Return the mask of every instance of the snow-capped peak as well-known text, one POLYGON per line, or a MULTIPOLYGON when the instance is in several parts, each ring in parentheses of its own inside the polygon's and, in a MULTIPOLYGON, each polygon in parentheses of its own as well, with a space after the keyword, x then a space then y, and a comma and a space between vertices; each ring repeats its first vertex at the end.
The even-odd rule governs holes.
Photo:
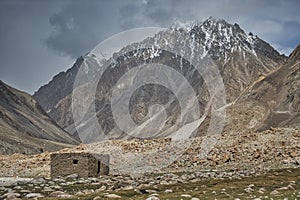
MULTIPOLYGON (((133 51, 135 56, 138 52, 137 49, 143 49, 146 45, 149 49, 144 54, 145 59, 158 57, 160 53, 159 49, 166 49, 179 48, 180 54, 186 54, 195 57, 203 58, 207 55, 214 59, 224 58, 226 60, 231 57, 231 54, 237 52, 244 57, 248 54, 252 54, 254 57, 260 55, 261 53, 270 52, 272 53, 266 54, 272 57, 274 52, 276 52, 271 46, 251 33, 247 34, 242 30, 238 24, 231 24, 222 19, 210 17, 202 22, 190 22, 184 23, 180 21, 176 21, 168 30, 161 31, 154 36, 146 39, 141 42, 130 44, 124 47, 118 52, 116 52, 116 58, 126 52, 133 51), (266 48, 268 50, 262 50, 266 48)), ((112 59, 112 67, 117 64, 116 60, 112 59)), ((90 52, 86 57, 91 57, 93 56, 90 52)), ((101 66, 102 61, 98 61, 97 64, 101 66)), ((96 60, 98 58, 92 58, 96 60)))
POLYGON ((231 24, 222 19, 218 19, 211 17, 206 20, 200 23, 190 23, 184 30, 188 32, 191 36, 195 37, 197 41, 201 43, 204 47, 206 49, 212 53, 214 57, 226 56, 226 52, 247 51, 252 53, 256 56, 255 48, 257 37, 252 35, 248 35, 240 28, 238 24, 231 24))

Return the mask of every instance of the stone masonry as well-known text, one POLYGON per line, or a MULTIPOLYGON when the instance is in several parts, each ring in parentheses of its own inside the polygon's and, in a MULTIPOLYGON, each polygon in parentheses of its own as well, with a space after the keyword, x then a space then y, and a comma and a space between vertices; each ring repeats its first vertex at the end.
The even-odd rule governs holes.
POLYGON ((50 158, 51 172, 51 178, 64 177, 72 174, 76 174, 80 177, 86 178, 87 177, 97 177, 100 175, 109 175, 109 155, 92 154, 86 153, 53 153, 50 158))

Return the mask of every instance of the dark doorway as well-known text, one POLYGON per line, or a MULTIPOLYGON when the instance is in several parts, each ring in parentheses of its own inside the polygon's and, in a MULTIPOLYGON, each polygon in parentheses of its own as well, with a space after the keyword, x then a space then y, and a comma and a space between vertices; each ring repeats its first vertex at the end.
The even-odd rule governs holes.
POLYGON ((98 161, 98 165, 97 174, 101 173, 100 172, 100 161, 98 161))
POLYGON ((73 164, 78 164, 78 160, 76 159, 74 159, 73 162, 73 164))

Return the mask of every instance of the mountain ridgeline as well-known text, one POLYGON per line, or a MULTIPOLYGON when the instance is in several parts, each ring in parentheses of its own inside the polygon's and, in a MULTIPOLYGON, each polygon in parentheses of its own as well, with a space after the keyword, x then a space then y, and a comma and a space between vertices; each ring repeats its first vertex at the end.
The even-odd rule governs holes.
POLYGON ((15 89, 0 81, 0 134, 1 138, 0 145, 0 153, 4 154, 19 153, 29 154, 38 153, 45 151, 52 151, 78 144, 76 140, 71 137, 52 120, 32 97, 28 94, 15 89))
POLYGON ((266 76, 259 79, 250 86, 241 96, 237 103, 229 109, 229 113, 231 113, 231 119, 233 119, 234 129, 239 129, 243 127, 247 129, 251 129, 260 131, 274 127, 285 127, 296 128, 300 126, 300 51, 300 46, 298 46, 290 55, 287 62, 266 76))
MULTIPOLYGON (((204 114, 209 102, 209 93, 205 82, 202 77, 197 74, 189 62, 178 57, 170 52, 158 49, 165 49, 180 48, 180 52, 184 55, 193 54, 197 48, 197 58, 210 57, 218 68, 226 90, 226 98, 229 111, 229 117, 226 121, 227 131, 235 123, 238 117, 234 115, 244 111, 241 101, 260 98, 252 94, 256 89, 261 87, 257 81, 275 74, 285 66, 290 64, 286 64, 287 57, 278 53, 273 47, 252 33, 247 34, 236 24, 232 24, 220 19, 210 18, 200 23, 191 24, 184 26, 176 26, 158 33, 154 36, 137 43, 128 45, 115 54, 117 57, 106 70, 98 83, 96 95, 88 94, 84 96, 88 101, 95 97, 96 115, 99 123, 106 134, 110 134, 110 138, 127 138, 126 134, 117 129, 117 125, 114 121, 110 102, 112 94, 112 89, 121 77, 132 68, 143 64, 158 63, 170 66, 184 76, 189 82, 196 93, 201 114, 204 114), (152 47, 147 49, 141 49, 137 47, 145 45, 152 47)), ((76 135, 77 131, 74 124, 71 106, 73 90, 82 90, 91 86, 95 79, 91 79, 81 83, 80 87, 74 88, 74 83, 78 69, 81 65, 87 69, 86 73, 92 77, 102 67, 96 55, 90 53, 77 59, 72 68, 55 76, 48 84, 43 86, 35 93, 34 97, 51 118, 60 126, 72 135, 76 135)), ((151 125, 141 131, 151 134, 153 138, 169 136, 179 128, 177 123, 180 115, 187 120, 179 125, 183 126, 196 119, 190 116, 188 112, 181 110, 173 91, 158 85, 149 84, 141 87, 134 92, 129 105, 131 118, 137 124, 143 124, 148 118, 149 108, 153 105, 164 104, 167 116, 164 122, 164 128, 159 132, 153 134, 151 125)), ((90 113, 83 117, 79 126, 87 135, 94 124, 90 124, 92 105, 90 105, 90 113)), ((259 129, 271 125, 267 120, 269 116, 269 111, 252 124, 251 129, 259 129), (259 123, 262 119, 266 120, 265 124, 259 123)), ((298 103, 293 102, 299 94, 294 85, 289 88, 283 88, 284 92, 289 90, 289 94, 284 93, 283 96, 290 95, 286 100, 297 107, 298 103)), ((206 115, 204 121, 194 135, 205 135, 210 115, 206 115)), ((287 63, 294 62, 295 58, 299 54, 293 53, 287 63)), ((286 81, 290 81, 296 84, 294 80, 296 76, 292 73, 286 81)), ((296 67, 286 67, 286 74, 296 67)), ((251 103, 259 104, 259 102, 251 101, 251 103)))

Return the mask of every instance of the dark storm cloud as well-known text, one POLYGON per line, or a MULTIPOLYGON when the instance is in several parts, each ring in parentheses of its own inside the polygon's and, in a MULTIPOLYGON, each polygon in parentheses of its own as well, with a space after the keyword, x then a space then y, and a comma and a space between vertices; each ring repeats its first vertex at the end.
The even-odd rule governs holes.
MULTIPOLYGON (((49 22, 54 28, 53 32, 45 41, 48 46, 63 54, 67 54, 72 56, 75 58, 89 51, 99 42, 112 34, 119 32, 122 28, 121 23, 127 22, 120 16, 122 7, 134 8, 134 1, 102 1, 92 0, 87 2, 83 1, 71 1, 70 3, 63 7, 61 12, 57 13, 50 17, 49 22)), ((130 27, 134 27, 133 23, 130 27)), ((132 18, 131 19, 132 21, 136 21, 132 18)))
POLYGON ((46 39, 46 45, 60 53, 70 55, 75 58, 89 51, 101 41, 111 35, 127 29, 145 26, 161 26, 166 27, 178 20, 183 22, 188 21, 202 20, 210 16, 227 19, 230 22, 237 22, 248 31, 251 31, 273 44, 281 50, 285 51, 296 45, 294 44, 300 41, 299 32, 300 13, 296 10, 300 7, 300 1, 285 1, 281 0, 277 1, 265 0, 266 1, 254 0, 243 1, 227 0, 213 1, 205 0, 203 1, 195 0, 117 0, 105 1, 92 0, 88 1, 72 1, 64 7, 60 12, 53 15, 50 19, 50 23, 54 29, 53 33, 46 39), (290 38, 285 38, 285 33, 290 38))
POLYGON ((32 92, 47 82, 56 74, 70 67, 77 57, 93 49, 99 42, 116 33, 128 29, 146 26, 157 26, 168 27, 176 21, 201 21, 211 16, 224 19, 231 23, 237 22, 245 31, 252 32, 270 43, 282 52, 289 54, 294 47, 300 42, 300 0, 218 0, 214 1, 208 0, 87 0, 25 0, 0 0, 0 79, 18 88, 32 92))
POLYGON ((71 65, 70 59, 66 57, 60 57, 50 53, 41 40, 48 35, 52 27, 47 23, 50 16, 59 9, 62 5, 61 1, 47 1, 29 0, 25 1, 17 0, 0 0, 0 58, 1 62, 0 69, 0 79, 16 88, 27 91, 31 93, 38 89, 41 85, 46 83, 57 73, 63 70, 71 65))
POLYGON ((50 48, 54 49, 60 53, 70 55, 75 58, 89 51, 98 43, 111 35, 127 29, 145 26, 169 26, 173 21, 181 16, 181 13, 175 10, 172 5, 178 2, 182 3, 184 1, 153 1, 129 0, 120 0, 104 1, 92 0, 87 3, 83 1, 72 1, 68 4, 59 12, 50 17, 49 21, 53 28, 54 29, 52 33, 45 41, 50 48))

